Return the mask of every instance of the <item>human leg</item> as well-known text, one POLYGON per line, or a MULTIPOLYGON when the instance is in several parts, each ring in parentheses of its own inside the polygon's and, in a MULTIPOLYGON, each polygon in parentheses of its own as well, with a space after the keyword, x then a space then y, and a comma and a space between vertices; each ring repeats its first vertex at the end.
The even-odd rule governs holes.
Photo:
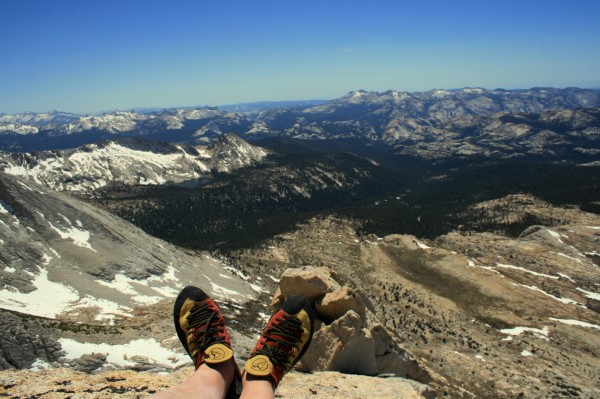
POLYGON ((182 344, 194 363, 196 369, 194 373, 179 385, 170 388, 150 397, 154 399, 181 398, 225 398, 233 393, 228 390, 236 388, 232 381, 236 378, 241 378, 239 371, 235 363, 230 338, 225 327, 224 320, 217 305, 208 295, 198 288, 189 286, 183 289, 176 300, 174 308, 174 320, 177 334, 182 344))
POLYGON ((232 358, 228 361, 223 363, 213 365, 203 364, 189 377, 181 383, 158 393, 148 397, 148 399, 224 399, 233 380, 234 376, 234 363, 232 358))
POLYGON ((281 309, 272 315, 245 365, 245 369, 241 399, 265 399, 274 398, 274 392, 283 377, 300 359, 309 347, 314 328, 314 313, 311 304, 302 296, 292 296, 284 302, 281 309))

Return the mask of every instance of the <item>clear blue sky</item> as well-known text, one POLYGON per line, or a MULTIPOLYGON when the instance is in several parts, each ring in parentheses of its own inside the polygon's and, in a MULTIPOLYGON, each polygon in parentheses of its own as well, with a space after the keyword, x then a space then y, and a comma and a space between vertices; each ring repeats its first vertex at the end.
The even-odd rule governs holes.
POLYGON ((145 106, 168 107, 188 105, 214 105, 263 100, 329 99, 339 97, 353 89, 415 91, 470 86, 516 88, 539 86, 600 87, 600 1, 596 0, 477 0, 259 1, 58 0, 0 0, 0 113, 39 112, 55 109, 74 112, 95 112, 145 106))

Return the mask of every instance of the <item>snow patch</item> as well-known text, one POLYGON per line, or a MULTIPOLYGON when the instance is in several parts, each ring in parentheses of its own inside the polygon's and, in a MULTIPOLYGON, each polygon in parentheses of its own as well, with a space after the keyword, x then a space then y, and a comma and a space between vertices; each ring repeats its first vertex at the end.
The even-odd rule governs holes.
POLYGON ((500 275, 503 279, 504 277, 504 275, 503 275, 497 270, 493 267, 481 265, 477 265, 472 259, 468 259, 467 262, 468 267, 478 268, 488 270, 500 275))
POLYGON ((570 256, 563 253, 558 252, 557 254, 560 256, 576 261, 580 263, 582 262, 581 260, 570 256))
POLYGON ((132 300, 138 303, 143 304, 150 305, 159 302, 162 298, 155 296, 148 296, 140 294, 132 285, 136 283, 139 285, 140 281, 130 278, 122 274, 117 274, 111 282, 107 282, 102 280, 96 280, 97 283, 116 290, 131 297, 132 300))
POLYGON ((48 280, 48 270, 44 268, 39 268, 39 274, 24 271, 33 277, 32 284, 36 289, 28 293, 22 293, 11 287, 6 286, 0 292, 0 308, 11 310, 42 317, 54 318, 64 313, 74 312, 82 308, 92 308, 99 309, 95 319, 99 321, 106 320, 113 322, 116 316, 131 316, 132 309, 104 299, 87 296, 81 298, 78 292, 73 288, 60 283, 48 280))
POLYGON ((210 282, 211 286, 211 291, 222 299, 226 298, 230 300, 234 300, 233 299, 232 297, 237 296, 239 297, 240 295, 237 291, 231 290, 218 285, 212 282, 210 282))
POLYGON ((87 295, 78 301, 68 310, 71 312, 84 308, 91 308, 98 309, 98 313, 95 317, 95 321, 108 321, 110 325, 114 325, 114 322, 117 317, 132 317, 133 309, 129 307, 120 305, 120 304, 101 298, 97 298, 87 295))
POLYGON ((573 325, 582 327, 591 328, 595 329, 600 330, 600 325, 598 325, 590 323, 580 321, 571 319, 564 319, 550 318, 550 320, 559 322, 565 324, 569 325, 573 325))
POLYGON ((530 352, 526 350, 524 350, 521 352, 521 356, 527 357, 532 356, 534 355, 530 352))
POLYGON ((583 289, 578 287, 578 288, 575 289, 586 294, 585 295, 585 296, 592 299, 600 301, 600 294, 584 290, 583 289))
POLYGON ((17 182, 24 188, 29 191, 34 192, 34 190, 22 182, 20 181, 17 182))
POLYGON ((548 230, 550 229, 546 230, 551 236, 557 239, 560 243, 564 244, 564 243, 561 238, 561 234, 552 230, 548 230))
POLYGON ((48 270, 40 268, 38 273, 33 279, 32 284, 37 289, 28 293, 23 293, 5 289, 0 291, 0 307, 4 309, 16 311, 42 317, 54 318, 63 312, 79 299, 79 294, 72 288, 62 284, 48 280, 48 270))
POLYGON ((568 275, 561 273, 557 273, 560 277, 564 278, 574 283, 575 283, 575 280, 574 280, 570 277, 568 275))
POLYGON ((43 263, 45 266, 49 265, 49 264, 53 258, 47 254, 45 252, 43 255, 43 263))
POLYGON ((86 354, 101 353, 107 356, 106 361, 108 365, 114 366, 122 368, 132 367, 136 365, 135 359, 137 358, 154 365, 166 368, 173 369, 183 366, 189 363, 189 357, 180 351, 175 352, 161 346, 159 342, 154 339, 140 339, 134 340, 126 344, 118 345, 86 343, 78 342, 72 339, 64 338, 58 340, 62 348, 66 353, 66 359, 71 360, 77 359, 86 354))
POLYGON ((263 321, 268 321, 270 318, 272 316, 263 312, 259 312, 259 319, 263 321))
POLYGON ((430 249, 432 248, 422 243, 418 240, 416 240, 416 239, 412 241, 417 245, 418 248, 423 249, 430 249))
POLYGON ((496 266, 500 268, 505 268, 523 271, 523 272, 537 276, 542 277, 558 280, 559 278, 560 277, 556 276, 540 273, 533 271, 527 269, 522 267, 511 265, 506 264, 496 263, 496 266))
POLYGON ((48 221, 50 227, 58 233, 62 239, 71 239, 75 245, 88 249, 92 251, 97 252, 95 249, 93 249, 89 242, 91 235, 89 231, 85 230, 72 226, 72 225, 65 230, 62 230, 56 227, 50 222, 48 221))
POLYGON ((258 285, 250 283, 250 288, 256 292, 261 293, 268 293, 269 291, 265 289, 258 285))
MULTIPOLYGON (((242 280, 247 281, 251 278, 242 272, 239 270, 238 270, 231 266, 225 266, 222 268, 228 271, 242 279, 242 280)), ((212 259, 216 262, 220 262, 214 259, 212 259)))
POLYGON ((7 204, 4 201, 0 200, 0 214, 14 214, 14 210, 7 204))
POLYGON ((508 329, 504 329, 500 330, 501 333, 512 336, 517 336, 523 334, 521 333, 529 332, 535 335, 536 337, 547 340, 548 339, 549 329, 546 325, 541 329, 529 327, 516 327, 508 329))
POLYGON ((126 295, 131 296, 131 299, 137 303, 150 305, 156 303, 165 298, 171 298, 177 296, 182 287, 175 275, 175 268, 170 264, 167 270, 163 275, 152 276, 148 278, 139 280, 133 279, 122 274, 116 274, 112 281, 109 282, 101 280, 96 280, 97 283, 116 290, 126 295), (136 286, 141 286, 150 288, 162 296, 150 296, 141 294, 136 288, 136 286), (153 286, 153 284, 162 284, 158 286, 153 286))
POLYGON ((581 304, 574 300, 567 298, 560 298, 550 294, 541 289, 537 287, 532 285, 528 285, 512 283, 514 285, 519 286, 535 291, 539 292, 555 300, 565 304, 571 304, 583 306, 581 304))
POLYGON ((46 370, 52 368, 52 365, 46 361, 42 359, 37 359, 30 367, 31 372, 32 371, 37 371, 46 370))

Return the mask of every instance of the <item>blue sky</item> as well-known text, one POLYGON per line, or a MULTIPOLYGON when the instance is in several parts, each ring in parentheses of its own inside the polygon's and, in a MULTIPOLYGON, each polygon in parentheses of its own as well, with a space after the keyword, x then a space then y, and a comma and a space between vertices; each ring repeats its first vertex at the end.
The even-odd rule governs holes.
POLYGON ((516 88, 539 86, 600 87, 600 0, 533 1, 494 0, 296 1, 255 1, 61 0, 1 0, 0 5, 0 113, 58 110, 88 113, 136 107, 169 107, 189 105, 215 105, 264 100, 328 99, 339 97, 354 89, 415 91, 470 86, 516 88))

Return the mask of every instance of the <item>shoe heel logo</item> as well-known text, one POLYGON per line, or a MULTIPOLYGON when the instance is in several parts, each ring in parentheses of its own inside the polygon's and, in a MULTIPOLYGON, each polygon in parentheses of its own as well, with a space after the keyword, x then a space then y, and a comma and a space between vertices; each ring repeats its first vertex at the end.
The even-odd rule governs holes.
POLYGON ((225 358, 226 355, 223 349, 216 347, 218 348, 212 348, 208 354, 208 357, 213 360, 219 360, 225 358))
POLYGON ((250 365, 253 370, 260 371, 266 371, 269 366, 267 359, 259 358, 251 362, 251 365, 250 365))

